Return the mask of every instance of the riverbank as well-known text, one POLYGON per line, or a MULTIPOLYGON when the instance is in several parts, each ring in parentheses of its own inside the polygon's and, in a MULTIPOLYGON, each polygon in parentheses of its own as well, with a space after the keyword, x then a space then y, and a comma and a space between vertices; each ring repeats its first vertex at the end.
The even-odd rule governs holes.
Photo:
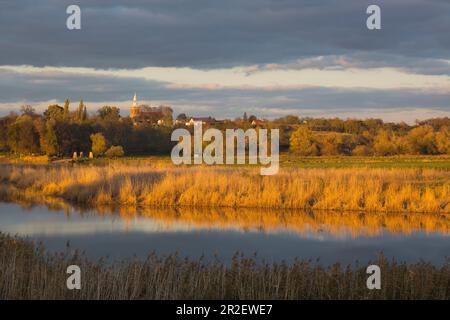
POLYGON ((174 255, 163 257, 151 255, 144 261, 134 261, 130 260, 110 265, 101 260, 97 262, 90 262, 80 254, 66 253, 48 254, 43 247, 22 239, 14 238, 0 234, 0 299, 193 299, 441 299, 446 300, 450 299, 450 261, 439 268, 424 262, 413 264, 405 264, 388 261, 381 257, 376 263, 381 267, 381 290, 368 290, 366 284, 367 277, 365 265, 350 269, 337 264, 328 268, 324 268, 307 261, 297 261, 291 264, 268 264, 258 263, 253 259, 236 255, 231 265, 224 265, 220 261, 208 262, 201 260, 186 260, 174 255), (66 270, 69 265, 78 265, 82 272, 81 277, 82 281, 81 290, 68 290, 66 286, 67 275, 66 270))
POLYGON ((401 168, 282 168, 278 174, 273 176, 260 176, 256 168, 206 167, 176 167, 160 163, 152 164, 131 165, 113 162, 105 165, 56 165, 0 164, 0 197, 5 200, 16 201, 22 199, 38 200, 48 197, 56 198, 76 204, 96 206, 107 205, 153 207, 212 207, 341 210, 377 212, 404 212, 409 214, 416 212, 450 213, 450 171, 445 169, 401 168))

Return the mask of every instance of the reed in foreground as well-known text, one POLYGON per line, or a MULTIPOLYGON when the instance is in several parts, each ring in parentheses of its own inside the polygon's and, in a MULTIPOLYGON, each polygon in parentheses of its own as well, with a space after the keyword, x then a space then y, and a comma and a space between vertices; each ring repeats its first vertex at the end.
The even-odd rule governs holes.
POLYGON ((160 258, 151 254, 146 261, 126 261, 113 265, 107 265, 103 262, 92 263, 78 255, 60 254, 47 254, 42 247, 37 247, 32 243, 0 234, 0 299, 450 299, 450 260, 440 268, 423 262, 408 265, 389 262, 382 258, 377 263, 382 269, 381 290, 368 290, 366 286, 366 267, 344 268, 338 264, 325 269, 306 261, 297 261, 291 264, 268 264, 258 263, 253 259, 236 256, 230 265, 225 265, 219 262, 192 261, 174 256, 160 258), (66 286, 66 267, 73 264, 80 266, 82 273, 82 290, 68 290, 66 286))
POLYGON ((10 165, 0 165, 0 180, 2 184, 0 195, 3 199, 16 200, 22 198, 56 197, 79 204, 99 205, 156 206, 233 207, 343 210, 450 213, 450 171, 430 169, 379 169, 357 168, 333 169, 306 169, 284 168, 275 176, 260 176, 257 170, 251 168, 177 167, 167 166, 163 167, 118 165, 92 166, 10 165))

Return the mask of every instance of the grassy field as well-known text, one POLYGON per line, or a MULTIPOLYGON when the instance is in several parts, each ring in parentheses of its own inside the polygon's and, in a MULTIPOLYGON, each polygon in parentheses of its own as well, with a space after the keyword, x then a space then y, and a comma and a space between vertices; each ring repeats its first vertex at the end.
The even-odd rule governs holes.
MULTIPOLYGON (((280 153, 280 167, 307 168, 419 168, 442 169, 450 169, 450 156, 446 155, 434 156, 391 156, 381 157, 338 156, 326 156, 304 157, 297 156, 287 153, 280 153)), ((114 159, 102 158, 88 159, 86 158, 78 162, 79 164, 92 165, 107 165, 111 164, 138 165, 146 166, 151 165, 168 166, 172 166, 171 157, 162 155, 160 156, 140 156, 126 157, 114 159)), ((44 156, 13 156, 4 154, 0 154, 0 162, 27 163, 49 163, 48 157, 44 156)), ((249 165, 240 165, 237 167, 253 167, 249 165)))
POLYGON ((420 168, 443 169, 450 169, 450 156, 404 156, 374 157, 341 156, 333 157, 298 157, 287 154, 281 154, 280 159, 281 165, 287 167, 312 168, 420 168))
POLYGON ((439 299, 446 300, 450 299, 450 260, 440 267, 423 262, 415 264, 400 264, 393 261, 387 261, 382 257, 375 263, 380 266, 382 273, 380 290, 368 290, 366 284, 367 276, 365 267, 356 265, 351 268, 336 264, 327 268, 322 268, 309 261, 297 261, 291 264, 272 264, 258 263, 253 259, 236 255, 230 265, 225 265, 218 261, 188 260, 174 256, 158 257, 152 253, 145 261, 125 261, 111 265, 101 260, 97 262, 90 262, 81 255, 65 253, 48 254, 41 246, 36 247, 33 243, 0 234, 0 299, 193 299, 439 299), (73 264, 81 267, 81 290, 68 290, 66 286, 67 275, 66 270, 68 266, 73 264))
POLYGON ((439 169, 382 168, 328 168, 322 169, 282 168, 276 176, 260 176, 258 170, 253 168, 177 167, 155 162, 147 165, 112 163, 102 166, 68 165, 40 165, 0 164, 0 197, 7 200, 28 199, 41 199, 45 197, 56 197, 73 203, 93 205, 162 206, 220 207, 343 210, 352 210, 378 212, 423 212, 450 213, 450 171, 439 169))
MULTIPOLYGON (((286 153, 280 154, 280 166, 294 168, 386 168, 419 168, 442 169, 450 169, 450 156, 404 156, 372 157, 342 156, 301 157, 286 153)), ((169 156, 155 156, 143 157, 126 157, 118 159, 112 159, 99 158, 91 160, 87 162, 96 165, 104 165, 112 163, 131 164, 141 165, 158 164, 168 166, 172 165, 171 160, 169 156)), ((239 167, 256 167, 253 165, 239 165, 239 167)), ((228 167, 237 167, 234 165, 228 167)))

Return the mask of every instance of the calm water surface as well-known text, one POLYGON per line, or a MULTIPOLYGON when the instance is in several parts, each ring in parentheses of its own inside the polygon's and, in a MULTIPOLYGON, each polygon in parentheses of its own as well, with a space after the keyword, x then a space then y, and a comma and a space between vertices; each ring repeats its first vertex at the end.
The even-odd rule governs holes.
POLYGON ((415 262, 422 259, 440 265, 450 253, 450 218, 443 216, 427 216, 406 220, 402 217, 381 218, 377 216, 366 216, 359 214, 310 213, 298 212, 292 213, 255 211, 249 212, 236 210, 232 212, 214 211, 203 212, 184 210, 183 212, 158 210, 154 209, 149 212, 104 212, 55 209, 51 210, 44 206, 35 206, 26 208, 10 203, 0 203, 0 232, 23 236, 43 242, 46 248, 53 251, 64 251, 69 240, 70 247, 85 251, 87 256, 94 259, 108 256, 112 261, 135 256, 143 258, 153 251, 163 255, 178 252, 180 256, 194 258, 201 256, 210 257, 217 255, 221 260, 228 261, 237 250, 251 256, 256 252, 258 257, 270 261, 291 261, 296 258, 305 259, 320 259, 322 264, 343 263, 353 263, 357 260, 363 263, 375 260, 380 251, 389 258, 395 257, 399 261, 415 262))

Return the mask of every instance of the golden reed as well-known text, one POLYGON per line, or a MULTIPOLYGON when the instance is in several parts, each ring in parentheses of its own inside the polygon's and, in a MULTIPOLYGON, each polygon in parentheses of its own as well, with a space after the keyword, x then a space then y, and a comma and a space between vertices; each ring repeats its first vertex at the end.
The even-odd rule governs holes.
POLYGON ((151 207, 187 206, 196 207, 272 208, 299 209, 352 210, 374 212, 419 212, 450 213, 450 170, 397 168, 391 169, 352 168, 334 169, 312 169, 282 168, 278 174, 273 176, 261 176, 256 168, 174 167, 170 165, 158 165, 132 166, 124 164, 112 164, 104 166, 83 166, 23 165, 2 164, 0 167, 1 197, 10 199, 56 197, 75 203, 93 205, 121 205, 151 207))
POLYGON ((216 260, 211 261, 183 259, 175 255, 162 258, 152 254, 144 261, 132 260, 109 264, 102 260, 90 263, 84 256, 67 252, 48 254, 41 246, 37 247, 32 243, 0 234, 0 299, 170 299, 418 299, 437 299, 448 300, 450 296, 449 278, 450 274, 450 260, 438 267, 422 261, 414 264, 397 263, 380 257, 375 263, 381 267, 383 271, 381 290, 367 290, 366 283, 367 278, 366 267, 357 266, 350 268, 337 264, 325 268, 308 261, 297 260, 290 264, 282 263, 266 263, 236 255, 230 264, 224 264, 216 260), (76 264, 83 270, 82 290, 67 290, 66 283, 67 276, 66 269, 69 264, 76 264))

